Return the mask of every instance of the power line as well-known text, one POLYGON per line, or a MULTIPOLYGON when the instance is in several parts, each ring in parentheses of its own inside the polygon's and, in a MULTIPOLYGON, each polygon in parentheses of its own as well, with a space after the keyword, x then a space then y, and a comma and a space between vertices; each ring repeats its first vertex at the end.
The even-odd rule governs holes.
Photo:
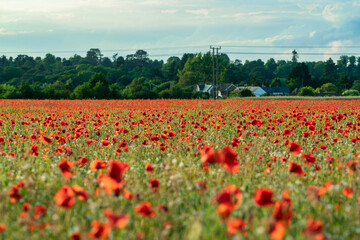
MULTIPOLYGON (((253 49, 253 48, 276 49, 329 49, 333 48, 340 49, 360 49, 360 46, 351 45, 347 46, 320 46, 322 45, 314 46, 287 46, 255 45, 225 45, 224 48, 249 48, 253 49)), ((109 49, 104 49, 100 52, 116 52, 135 51, 140 49, 149 50, 175 50, 173 49, 180 50, 184 49, 203 48, 207 48, 207 45, 187 45, 183 46, 179 46, 157 47, 151 47, 147 48, 145 47, 131 48, 109 49)), ((41 54, 52 53, 85 53, 89 50, 50 50, 46 51, 0 51, 0 53, 5 54, 24 54, 37 53, 41 54)), ((249 53, 252 54, 264 54, 262 53, 249 53)), ((267 54, 273 54, 271 53, 264 53, 267 54)), ((318 54, 323 54, 322 52, 318 54)), ((305 55, 310 55, 309 53, 305 55)))
MULTIPOLYGON (((235 55, 293 55, 292 53, 276 52, 224 52, 225 54, 232 55, 232 54, 235 55)), ((298 52, 298 55, 315 55, 313 56, 320 55, 356 55, 360 55, 360 53, 332 53, 328 52, 310 53, 304 53, 298 52)))
POLYGON ((235 48, 267 48, 278 49, 282 48, 297 49, 315 49, 313 48, 322 49, 335 48, 339 49, 354 48, 359 48, 360 50, 360 46, 321 46, 322 45, 314 46, 282 46, 256 45, 250 45, 252 46, 244 45, 226 45, 222 47, 235 48))

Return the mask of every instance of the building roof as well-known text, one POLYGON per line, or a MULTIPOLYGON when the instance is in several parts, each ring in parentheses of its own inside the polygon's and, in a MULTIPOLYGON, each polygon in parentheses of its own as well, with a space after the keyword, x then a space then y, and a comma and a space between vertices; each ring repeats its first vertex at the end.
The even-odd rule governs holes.
POLYGON ((248 87, 242 86, 242 87, 237 87, 235 90, 239 91, 237 90, 247 89, 251 90, 253 92, 257 90, 257 89, 262 87, 257 86, 246 86, 248 87))
POLYGON ((199 87, 199 91, 207 92, 210 91, 213 86, 211 85, 198 85, 199 87))
POLYGON ((235 85, 231 83, 226 83, 228 84, 221 84, 220 87, 220 91, 228 91, 232 89, 233 91, 236 87, 235 85))

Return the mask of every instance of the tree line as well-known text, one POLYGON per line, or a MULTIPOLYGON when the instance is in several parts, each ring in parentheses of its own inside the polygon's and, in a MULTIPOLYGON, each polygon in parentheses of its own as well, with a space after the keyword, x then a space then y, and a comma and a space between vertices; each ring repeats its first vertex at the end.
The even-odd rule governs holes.
MULTIPOLYGON (((209 97, 205 95, 193 93, 193 85, 198 84, 212 84, 212 56, 210 52, 204 53, 185 53, 181 58, 175 56, 168 58, 166 62, 159 60, 151 60, 145 50, 139 50, 124 57, 114 54, 111 58, 103 56, 99 49, 90 49, 84 57, 77 55, 67 58, 61 58, 49 53, 44 58, 25 55, 19 55, 15 58, 4 56, 0 57, 0 98, 23 99, 135 99, 144 98, 148 99, 161 98, 188 98, 209 97)), ((219 80, 221 84, 230 83, 241 85, 268 86, 273 87, 288 86, 292 92, 306 86, 326 92, 342 92, 349 89, 360 90, 360 57, 350 56, 342 56, 335 62, 330 57, 327 61, 298 62, 297 53, 293 50, 293 57, 289 60, 275 60, 271 58, 266 61, 259 60, 243 62, 239 60, 231 61, 225 53, 218 56, 219 68, 219 80)))

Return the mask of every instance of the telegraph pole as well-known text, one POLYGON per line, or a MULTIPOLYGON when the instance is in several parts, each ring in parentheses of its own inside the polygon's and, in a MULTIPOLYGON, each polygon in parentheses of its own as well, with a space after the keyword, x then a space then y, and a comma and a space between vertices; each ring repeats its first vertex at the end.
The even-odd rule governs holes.
POLYGON ((218 76, 218 52, 221 48, 221 46, 217 47, 210 46, 210 49, 212 49, 212 54, 213 72, 212 76, 213 84, 213 98, 216 99, 217 94, 218 76), (215 53, 215 49, 216 51, 216 81, 215 78, 215 59, 214 61, 215 53))
POLYGON ((215 99, 215 65, 214 58, 215 48, 211 46, 210 45, 210 49, 212 49, 212 61, 213 65, 212 69, 213 69, 212 75, 213 89, 213 99, 215 99))
POLYGON ((221 48, 221 47, 220 45, 217 49, 216 47, 216 88, 217 86, 216 90, 218 90, 218 87, 221 91, 221 88, 219 88, 219 68, 218 61, 219 51, 221 48))

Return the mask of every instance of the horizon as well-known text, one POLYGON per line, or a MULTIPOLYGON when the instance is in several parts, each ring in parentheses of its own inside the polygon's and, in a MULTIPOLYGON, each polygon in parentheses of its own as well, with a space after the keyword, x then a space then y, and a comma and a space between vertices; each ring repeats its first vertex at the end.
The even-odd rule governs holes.
POLYGON ((249 3, 242 1, 195 1, 182 0, 160 1, 156 0, 148 1, 139 0, 133 1, 100 0, 51 1, 39 0, 30 2, 23 0, 3 0, 0 10, 0 55, 13 56, 24 54, 31 56, 44 56, 48 53, 64 58, 77 54, 83 57, 90 48, 99 48, 105 56, 110 57, 117 52, 121 57, 133 53, 138 49, 147 51, 151 59, 165 60, 171 56, 180 56, 185 53, 205 53, 210 51, 210 45, 222 46, 220 53, 252 53, 250 54, 227 54, 231 60, 255 60, 260 59, 291 60, 291 50, 296 50, 299 55, 299 61, 322 61, 329 58, 338 59, 342 54, 350 56, 360 56, 360 46, 356 43, 360 42, 360 18, 357 14, 360 10, 360 0, 352 1, 286 1, 282 0, 270 1, 263 0, 249 3))

